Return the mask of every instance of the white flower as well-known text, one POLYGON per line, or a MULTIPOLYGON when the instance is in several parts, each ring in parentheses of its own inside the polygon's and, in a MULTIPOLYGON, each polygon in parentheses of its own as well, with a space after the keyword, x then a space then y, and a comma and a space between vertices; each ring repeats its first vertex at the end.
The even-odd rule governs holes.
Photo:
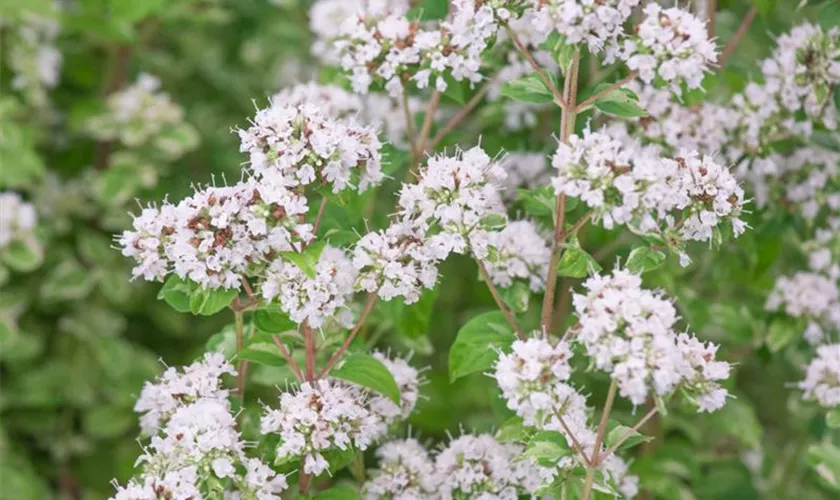
POLYGON ((428 452, 417 440, 409 438, 385 443, 378 448, 376 454, 379 460, 378 468, 373 472, 370 479, 363 485, 362 496, 367 500, 385 499, 422 500, 432 497, 437 486, 434 474, 434 465, 428 452))
POLYGON ((408 418, 415 408, 419 395, 419 388, 421 381, 418 370, 411 366, 406 359, 398 357, 389 357, 380 352, 375 352, 373 356, 385 365, 396 381, 400 394, 400 405, 395 404, 390 398, 380 395, 373 395, 370 399, 370 408, 372 412, 380 416, 387 425, 395 421, 408 418))
POLYGON ((346 304, 353 293, 356 273, 351 261, 340 249, 328 246, 322 250, 312 278, 295 263, 281 259, 274 260, 266 270, 265 277, 260 289, 262 295, 267 301, 277 300, 282 310, 289 315, 292 320, 300 324, 307 322, 312 328, 320 328, 328 318, 333 318, 345 326, 352 326, 353 318, 346 304))
POLYGON ((334 193, 356 187, 360 192, 380 182, 383 177, 380 167, 380 143, 373 128, 361 126, 350 119, 338 119, 330 117, 312 103, 297 105, 272 105, 257 112, 250 128, 238 131, 241 142, 240 151, 248 153, 252 169, 261 184, 289 188, 308 185, 315 182, 331 185, 334 193))
POLYGON ((532 291, 541 291, 545 286, 545 280, 548 275, 548 267, 551 254, 551 248, 549 244, 549 237, 541 233, 533 222, 525 220, 509 222, 501 231, 492 232, 488 233, 488 255, 484 262, 488 273, 494 284, 503 287, 511 286, 514 280, 521 279, 527 282, 532 291))
POLYGON ((37 214, 34 205, 24 201, 18 193, 9 191, 0 193, 0 249, 7 247, 12 241, 24 241, 32 238, 35 227, 37 223, 37 214))
POLYGON ((499 167, 506 172, 506 176, 500 188, 504 188, 502 194, 508 200, 516 198, 518 188, 532 188, 544 186, 550 184, 550 172, 548 168, 546 155, 539 153, 520 153, 514 152, 505 155, 499 162, 499 167))
POLYGON ((362 290, 377 294, 386 301, 401 296, 408 305, 419 300, 423 288, 432 289, 437 281, 440 258, 424 241, 424 235, 420 233, 408 222, 394 222, 387 230, 368 233, 359 240, 353 252, 353 265, 359 272, 356 286, 362 290))
POLYGON ((239 288, 243 277, 255 267, 263 265, 280 252, 300 250, 302 243, 311 239, 311 225, 299 223, 297 216, 307 212, 306 199, 287 189, 262 184, 252 179, 227 187, 208 187, 174 205, 165 202, 160 209, 150 207, 143 210, 140 216, 134 219, 134 231, 124 231, 118 240, 124 255, 135 258, 138 263, 132 274, 151 280, 161 280, 170 270, 182 278, 189 279, 206 288, 239 288))
POLYGON ((551 0, 547 1, 529 0, 528 4, 535 10, 534 21, 536 30, 547 35, 553 30, 565 37, 568 43, 575 44, 585 43, 591 53, 596 54, 601 52, 610 45, 614 45, 624 33, 623 25, 629 18, 634 7, 639 4, 639 0, 551 0))
POLYGON ((478 258, 483 259, 487 254, 488 230, 505 222, 506 218, 497 187, 505 176, 505 172, 478 146, 464 152, 459 151, 454 157, 436 156, 429 158, 426 168, 421 170, 419 183, 403 186, 399 198, 400 216, 411 221, 419 233, 428 235, 426 242, 442 259, 451 252, 465 253, 469 250, 478 258))
POLYGON ((508 443, 500 443, 489 435, 464 435, 451 441, 448 446, 437 455, 435 464, 440 500, 451 500, 455 498, 473 498, 515 500, 521 495, 532 494, 552 476, 553 471, 540 467, 531 460, 521 457, 522 447, 508 443))
POLYGON ((642 289, 640 276, 616 268, 611 276, 594 276, 583 284, 588 291, 586 295, 574 294, 573 301, 579 323, 573 327, 576 341, 582 344, 596 369, 607 371, 618 385, 619 394, 627 398, 635 405, 642 405, 650 395, 666 396, 681 387, 693 394, 698 401, 700 411, 712 411, 722 406, 726 394, 720 391, 717 381, 728 378, 730 368, 726 363, 713 361, 717 346, 700 342, 686 334, 677 334, 674 329, 677 319, 676 308, 658 293, 642 289))
POLYGON ((526 425, 540 426, 554 415, 554 411, 560 411, 568 401, 557 399, 558 394, 555 389, 558 384, 563 385, 569 379, 571 372, 569 361, 572 354, 567 342, 550 343, 547 339, 532 338, 525 341, 517 340, 513 343, 510 354, 500 353, 493 375, 501 390, 508 407, 522 417, 526 425))
POLYGON ((797 386, 804 391, 803 398, 815 400, 823 407, 831 409, 840 405, 840 344, 820 345, 817 349, 817 356, 808 366, 805 380, 801 381, 797 386))
POLYGON ((766 309, 772 311, 780 310, 789 316, 796 318, 803 318, 809 320, 809 325, 806 333, 811 343, 817 343, 824 340, 823 328, 840 330, 840 289, 838 289, 837 280, 829 278, 821 274, 809 272, 798 272, 791 277, 782 276, 778 278, 766 302, 766 309))
POLYGON ((328 470, 328 464, 322 453, 332 449, 346 450, 352 447, 363 450, 385 433, 386 429, 380 418, 368 410, 364 393, 356 388, 325 380, 303 383, 297 392, 286 392, 281 394, 278 409, 267 408, 261 420, 261 430, 262 434, 275 433, 280 435, 281 441, 276 451, 277 457, 290 459, 301 458, 303 471, 316 476, 328 470))
MULTIPOLYGON (((55 45, 59 33, 60 25, 54 20, 36 15, 29 11, 23 11, 21 21, 9 31, 7 40, 8 54, 6 60, 9 68, 13 74, 11 87, 22 92, 29 102, 36 107, 42 107, 48 104, 47 92, 58 84, 62 62, 62 54, 55 45)), ((8 23, 10 19, 3 20, 8 23)))
POLYGON ((634 35, 623 42, 616 55, 627 62, 629 68, 638 72, 640 79, 648 84, 656 80, 665 83, 673 93, 680 95, 682 82, 690 89, 697 88, 701 85, 703 78, 717 59, 717 51, 714 43, 708 39, 705 23, 687 11, 676 7, 664 9, 657 3, 648 3, 644 10, 645 18, 636 29, 634 35))

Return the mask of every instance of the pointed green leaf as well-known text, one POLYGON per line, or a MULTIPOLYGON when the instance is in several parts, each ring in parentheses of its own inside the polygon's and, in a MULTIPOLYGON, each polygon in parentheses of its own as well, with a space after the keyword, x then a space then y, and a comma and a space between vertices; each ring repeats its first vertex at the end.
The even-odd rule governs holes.
POLYGON ((449 353, 449 367, 450 381, 454 381, 466 375, 491 368, 496 360, 500 349, 505 350, 509 349, 515 339, 513 330, 507 321, 503 313, 499 311, 492 311, 473 318, 460 329, 449 353))
POLYGON ((399 388, 392 374, 384 364, 372 356, 365 353, 357 352, 355 353, 345 354, 344 358, 330 372, 330 376, 360 385, 373 390, 387 397, 397 404, 401 401, 399 388))

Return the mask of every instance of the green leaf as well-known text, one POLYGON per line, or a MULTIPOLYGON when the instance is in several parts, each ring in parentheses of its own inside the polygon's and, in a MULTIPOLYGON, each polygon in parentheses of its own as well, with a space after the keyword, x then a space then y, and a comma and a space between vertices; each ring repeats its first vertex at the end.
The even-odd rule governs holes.
POLYGON ((387 397, 397 404, 401 401, 399 388, 392 374, 384 364, 372 356, 364 353, 347 353, 337 366, 330 371, 330 376, 354 383, 373 390, 387 397))
POLYGON ((554 97, 550 89, 538 74, 531 74, 521 78, 504 83, 501 89, 501 95, 515 100, 520 102, 541 104, 553 102, 554 97))
POLYGON ((514 416, 504 422, 496 432, 494 437, 501 442, 507 441, 516 442, 525 441, 526 431, 522 417, 514 416))
POLYGON ((196 288, 192 293, 190 297, 189 304, 190 312, 197 315, 203 315, 207 316, 215 314, 228 306, 238 296, 238 289, 208 289, 196 288))
POLYGON ((811 142, 825 149, 835 152, 840 152, 840 142, 834 133, 829 132, 822 130, 814 130, 810 136, 811 142))
POLYGON ((239 359, 251 361, 258 364, 277 367, 286 365, 286 360, 279 353, 277 347, 272 344, 255 344, 242 350, 235 356, 239 359))
POLYGON ((135 421, 135 416, 131 409, 115 405, 104 405, 94 407, 88 410, 83 413, 83 425, 86 433, 97 438, 110 438, 122 435, 134 425, 135 421))
POLYGON ((355 500, 361 498, 357 489, 347 484, 338 484, 316 494, 313 498, 316 500, 355 500))
POLYGON ((33 270, 40 266, 43 260, 43 251, 35 241, 30 241, 14 240, 9 243, 0 255, 0 260, 14 270, 21 272, 28 272, 33 270))
MULTIPOLYGON (((639 105, 638 96, 627 88, 617 88, 600 97, 595 101, 594 106, 601 111, 607 114, 623 117, 639 117, 647 115, 646 111, 639 105)), ((611 83, 603 83, 596 86, 591 93, 593 96, 609 87, 611 83)))
POLYGON ((654 438, 650 436, 646 436, 634 430, 630 427, 622 425, 616 423, 608 432, 605 438, 605 444, 610 447, 617 443, 630 431, 629 437, 618 447, 618 450, 628 449, 640 444, 652 441, 654 438))
POLYGON ((406 17, 410 20, 428 21, 433 20, 444 19, 448 13, 448 0, 423 0, 413 7, 406 13, 406 17))
POLYGON ((826 425, 830 428, 835 429, 840 428, 840 410, 835 409, 830 411, 826 415, 826 425))
POLYGON ((507 223, 507 218, 505 214, 499 213, 491 213, 481 218, 480 222, 481 226, 485 229, 492 230, 500 229, 504 228, 507 223))
POLYGON ((290 319, 288 315, 281 310, 276 306, 271 306, 258 309, 254 314, 253 320, 257 328, 262 331, 269 333, 279 333, 298 328, 296 323, 290 319))
POLYGON ((755 6, 759 13, 762 17, 766 17, 772 13, 775 10, 779 0, 750 0, 750 3, 755 6))
POLYGON ((714 428, 719 430, 726 435, 735 438, 749 448, 754 449, 759 447, 764 440, 762 427, 755 410, 752 405, 746 402, 744 398, 729 398, 725 406, 719 410, 709 415, 708 423, 714 428))
POLYGON ((533 458, 541 465, 550 467, 555 464, 562 458, 571 455, 572 452, 563 434, 556 431, 541 431, 532 436, 529 440, 523 453, 523 456, 533 458))
POLYGON ((566 37, 553 30, 546 39, 541 48, 550 52, 560 67, 563 73, 567 73, 573 56, 576 49, 575 44, 568 44, 566 37))
POLYGON ((521 203, 528 214, 537 217, 541 217, 550 216, 554 218, 556 207, 556 196, 551 186, 543 186, 538 188, 526 189, 520 188, 517 193, 517 200, 521 203))
POLYGON ((638 247, 632 250, 628 257, 626 264, 626 268, 632 272, 640 274, 653 270, 661 266, 665 261, 666 257, 665 253, 646 247, 638 247))
POLYGON ((325 241, 319 241, 309 245, 301 252, 281 252, 282 257, 293 263, 310 278, 314 278, 316 274, 316 267, 320 258, 321 253, 325 246, 325 241))
POLYGON ((520 281, 516 281, 509 287, 500 289, 499 293, 506 304, 516 313, 523 313, 527 311, 530 303, 531 291, 528 285, 520 281))
POLYGON ((87 295, 93 286, 91 275, 88 270, 73 260, 66 260, 54 268, 41 285, 41 295, 46 298, 52 300, 77 300, 87 295))
POLYGON ((515 339, 515 334, 501 311, 492 311, 478 316, 467 322, 459 331, 449 353, 449 374, 451 382, 469 374, 485 370, 492 367, 497 357, 499 349, 507 351, 515 339))
POLYGON ((771 324, 768 331, 766 342, 771 352, 777 352, 790 344, 801 334, 801 330, 797 328, 794 322, 786 319, 776 319, 771 324))
POLYGON ((185 280, 173 274, 168 278, 159 292, 157 298, 165 301, 174 309, 179 312, 190 312, 190 296, 197 285, 189 280, 185 280))
POLYGON ((582 278, 590 274, 595 274, 601 270, 601 267, 593 257, 580 247, 570 246, 565 249, 557 265, 557 271, 559 275, 567 277, 578 278, 582 278))
POLYGON ((834 491, 840 491, 840 449, 829 443, 824 443, 817 445, 811 445, 808 449, 808 463, 819 476, 825 486, 834 491))
POLYGON ((400 299, 393 300, 384 304, 384 309, 393 322, 394 326, 399 334, 408 338, 417 338, 427 334, 432 315, 438 294, 437 288, 430 290, 424 290, 418 301, 412 304, 406 304, 400 299))
POLYGON ((162 10, 167 4, 167 0, 138 0, 124 1, 118 0, 110 2, 110 11, 114 19, 121 21, 134 22, 154 14, 162 10))

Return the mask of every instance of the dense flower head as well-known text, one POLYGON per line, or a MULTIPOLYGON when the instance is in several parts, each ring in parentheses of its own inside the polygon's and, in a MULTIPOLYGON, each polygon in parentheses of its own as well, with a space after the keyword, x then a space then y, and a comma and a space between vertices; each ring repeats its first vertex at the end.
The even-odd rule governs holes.
POLYGON ((541 291, 545 286, 545 279, 548 274, 548 269, 551 252, 548 237, 540 232, 538 228, 533 222, 526 220, 509 222, 502 230, 490 232, 488 236, 488 255, 484 262, 487 272, 494 284, 503 287, 511 286, 517 279, 526 282, 533 291, 541 291))
POLYGON ((341 65, 349 74, 354 90, 365 95, 374 81, 381 82, 391 96, 400 96, 403 92, 403 87, 410 80, 419 88, 433 87, 440 91, 445 91, 447 87, 445 76, 450 76, 456 81, 481 82, 481 55, 498 29, 492 10, 486 6, 478 6, 470 0, 458 0, 452 4, 453 15, 434 29, 425 29, 414 21, 409 21, 402 12, 363 11, 351 17, 342 25, 341 34, 334 45, 339 49, 341 65))
POLYGON ((788 316, 805 319, 808 323, 805 333, 807 341, 815 344, 825 341, 825 329, 840 330, 840 289, 837 284, 837 280, 815 272, 798 272, 792 276, 783 276, 778 278, 766 302, 766 309, 772 311, 781 310, 788 316))
POLYGON ((574 294, 573 301, 579 321, 573 328, 576 341, 582 344, 596 369, 607 371, 617 383, 619 394, 637 405, 643 404, 651 395, 665 396, 680 388, 688 391, 697 402, 700 411, 712 411, 722 406, 725 401, 726 392, 719 388, 717 381, 727 378, 729 373, 728 364, 714 361, 716 346, 702 343, 685 334, 677 334, 674 328, 678 318, 675 307, 659 293, 642 289, 640 276, 617 268, 610 276, 594 276, 584 283, 587 294, 574 294))
POLYGON ((251 179, 232 186, 204 188, 175 205, 164 203, 160 208, 148 207, 134 221, 132 231, 125 231, 118 239, 124 255, 135 258, 139 264, 132 270, 135 277, 142 276, 148 280, 161 280, 170 270, 180 277, 189 279, 207 288, 239 288, 242 277, 254 266, 261 265, 281 252, 300 250, 302 243, 311 239, 312 226, 299 223, 297 216, 307 212, 306 199, 284 188, 274 189, 251 179))
POLYGON ((383 395, 373 395, 370 399, 370 408, 372 412, 380 416, 386 424, 408 418, 415 408, 419 395, 421 380, 419 371, 410 365, 406 359, 395 356, 391 357, 381 352, 374 352, 373 357, 383 363, 396 381, 400 394, 400 401, 399 405, 383 395))
POLYGON ((501 443, 485 433, 480 435, 463 435, 451 441, 436 457, 435 466, 438 483, 438 495, 441 500, 451 500, 459 498, 495 498, 503 500, 516 500, 521 495, 532 494, 553 475, 553 470, 541 467, 529 459, 521 459, 522 446, 509 443, 501 443))
POLYGON ((320 110, 318 106, 309 103, 298 105, 272 105, 258 111, 249 128, 238 131, 241 143, 239 150, 249 155, 251 169, 262 184, 292 188, 304 187, 316 181, 331 186, 334 193, 356 187, 360 192, 382 181, 380 145, 375 128, 360 125, 351 119, 334 118, 320 110))
POLYGON ((236 375, 233 368, 220 353, 206 353, 203 359, 184 368, 182 373, 176 367, 170 367, 154 382, 146 382, 134 407, 135 412, 143 413, 140 422, 143 433, 150 436, 156 434, 167 422, 172 414, 180 407, 202 399, 227 400, 230 392, 222 387, 221 376, 225 374, 236 375))
POLYGON ((29 239, 33 232, 37 223, 37 213, 34 205, 24 201, 18 193, 10 191, 0 193, 0 249, 4 248, 14 241, 19 241, 29 239))
MULTIPOLYGON (((178 104, 172 101, 170 95, 161 90, 161 81, 156 77, 146 73, 141 73, 133 85, 109 95, 106 101, 107 107, 106 113, 92 117, 87 125, 92 134, 97 138, 103 140, 118 140, 128 147, 134 147, 144 144, 157 137, 168 127, 182 125, 184 118, 184 111, 178 104)), ((171 151, 180 155, 181 150, 171 151)), ((190 135, 194 134, 190 128, 190 135)))
POLYGON ((277 474, 259 460, 244 456, 245 445, 237 429, 235 418, 231 411, 227 390, 222 388, 220 377, 224 374, 235 374, 231 365, 219 353, 207 353, 204 358, 187 367, 180 373, 174 368, 170 368, 154 383, 146 383, 134 410, 147 413, 140 420, 145 433, 151 436, 151 441, 137 462, 143 467, 140 477, 130 480, 126 487, 118 486, 114 500, 154 500, 165 498, 183 500, 216 496, 237 499, 241 498, 280 499, 279 495, 287 486, 285 477, 277 474))
POLYGON ((677 7, 665 8, 652 1, 644 9, 645 18, 636 28, 634 34, 623 41, 617 53, 618 57, 626 61, 629 68, 638 72, 639 78, 647 83, 655 82, 669 88, 673 93, 680 95, 683 82, 690 89, 699 88, 706 73, 717 60, 717 51, 714 43, 708 39, 705 23, 686 10, 677 7))
POLYGON ((23 18, 10 34, 13 39, 7 40, 9 49, 6 61, 14 76, 11 82, 12 88, 23 93, 27 100, 37 108, 48 104, 48 91, 58 85, 63 56, 55 45, 60 29, 59 23, 54 20, 25 11, 23 18))
POLYGON ((314 328, 320 328, 328 318, 333 318, 345 326, 352 326, 353 317, 346 304, 353 293, 356 273, 350 259, 341 249, 328 246, 322 250, 314 270, 314 276, 310 276, 296 263, 283 259, 274 260, 266 269, 265 278, 260 287, 262 297, 269 301, 277 300, 281 308, 295 322, 301 324, 305 323, 314 328))
POLYGON ((422 500, 433 497, 437 485, 434 473, 434 463, 427 449, 415 439, 410 438, 385 442, 375 451, 380 464, 363 486, 362 495, 366 500, 391 499, 414 500, 422 500))
MULTIPOLYGON (((321 112, 330 117, 342 119, 356 119, 381 131, 388 141, 396 145, 404 146, 406 142, 407 128, 402 107, 398 100, 381 94, 370 94, 363 96, 352 93, 336 85, 327 85, 309 82, 295 85, 284 89, 272 97, 271 102, 276 106, 300 106, 309 103, 317 103, 321 112)), ((421 111, 425 105, 421 99, 413 96, 408 98, 408 109, 413 113, 421 111)))
POLYGON ((556 386, 565 384, 571 375, 571 367, 569 363, 572 353, 567 343, 563 341, 554 343, 544 338, 531 338, 527 340, 517 340, 513 343, 510 353, 500 353, 493 374, 501 390, 508 407, 522 417, 526 425, 541 426, 546 418, 551 418, 554 410, 559 410, 568 402, 564 400, 558 401, 556 386))
POLYGON ((623 25, 629 18, 634 7, 640 4, 639 0, 553 0, 543 1, 531 0, 535 14, 533 21, 537 30, 547 35, 555 31, 566 38, 567 43, 574 44, 585 43, 591 53, 596 54, 601 52, 609 46, 616 44, 624 33, 623 25))
POLYGON ((329 465, 322 453, 336 449, 345 450, 353 447, 363 450, 385 433, 386 427, 380 418, 367 408, 367 398, 364 392, 355 387, 322 379, 317 382, 304 382, 297 391, 281 393, 278 408, 267 408, 261 420, 261 430, 263 434, 275 433, 280 435, 281 441, 276 451, 278 460, 302 458, 302 471, 308 474, 318 475, 328 470, 329 465))
POLYGON ((363 236, 357 243, 353 252, 353 265, 359 272, 356 286, 362 290, 373 293, 387 301, 401 296, 406 304, 414 303, 419 299, 423 289, 432 289, 437 281, 440 256, 424 240, 424 235, 418 232, 409 221, 396 221, 385 230, 371 232, 363 236))
POLYGON ((465 253, 469 250, 478 258, 484 258, 487 254, 489 230, 507 221, 497 186, 505 177, 505 172, 479 146, 466 151, 460 151, 453 156, 434 156, 429 159, 427 165, 419 174, 420 178, 416 184, 404 185, 399 196, 400 216, 411 221, 419 232, 428 235, 427 244, 444 256, 450 252, 465 253))
POLYGON ((355 17, 362 16, 373 18, 383 18, 390 14, 403 15, 408 11, 410 5, 407 0, 319 0, 314 2, 309 12, 310 28, 315 37, 311 49, 314 56, 326 63, 334 64, 340 62, 340 57, 334 42, 346 33, 345 25, 355 23, 355 17))
POLYGON ((798 383, 799 388, 804 391, 804 398, 815 400, 822 406, 829 409, 840 406, 840 344, 829 344, 817 347, 817 357, 813 359, 807 368, 806 379, 798 383))
POLYGON ((678 157, 671 159, 652 154, 631 155, 631 150, 624 149, 621 142, 602 133, 585 131, 583 137, 571 136, 568 144, 560 143, 551 163, 559 172, 552 181, 556 192, 579 198, 593 211, 593 220, 600 221, 608 230, 617 224, 626 224, 636 232, 660 237, 664 243, 678 252, 682 264, 687 265, 690 261, 684 250, 684 242, 690 240, 714 242, 717 238, 718 226, 724 222, 729 222, 736 237, 746 230, 746 223, 739 218, 745 202, 744 192, 731 172, 709 157, 683 150, 678 157))

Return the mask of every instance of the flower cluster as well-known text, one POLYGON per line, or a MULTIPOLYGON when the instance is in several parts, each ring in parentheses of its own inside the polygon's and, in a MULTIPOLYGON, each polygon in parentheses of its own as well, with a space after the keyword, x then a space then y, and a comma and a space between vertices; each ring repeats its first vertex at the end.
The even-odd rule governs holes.
POLYGON ((353 121, 333 118, 312 104, 298 105, 272 105, 258 111, 250 127, 238 131, 241 143, 239 150, 249 155, 251 168, 262 184, 290 188, 304 187, 316 181, 331 186, 334 193, 356 186, 360 192, 382 181, 383 175, 380 169, 380 143, 374 128, 359 125, 353 121))
POLYGON ((375 80, 382 82, 391 96, 400 96, 409 77, 418 88, 433 86, 441 92, 447 89, 446 76, 450 76, 457 81, 479 82, 482 78, 480 71, 481 55, 498 29, 492 10, 486 6, 477 7, 472 0, 459 0, 453 3, 454 12, 450 20, 441 22, 435 29, 424 29, 416 22, 409 21, 403 13, 382 11, 383 9, 359 12, 342 25, 341 34, 335 43, 340 53, 341 66, 349 73, 354 90, 365 95, 375 80))
POLYGON ((781 310, 790 317, 802 318, 808 321, 808 325, 805 331, 806 340, 813 344, 821 343, 826 339, 825 329, 831 329, 840 330, 840 289, 837 284, 837 280, 815 272, 798 272, 791 277, 783 276, 778 278, 766 302, 766 310, 781 310))
POLYGON ((352 326, 353 320, 352 313, 345 305, 353 293, 356 276, 355 270, 350 260, 341 249, 328 246, 323 249, 314 270, 314 275, 310 276, 296 263, 281 259, 274 260, 266 270, 265 279, 261 286, 262 297, 268 301, 277 300, 281 308, 294 321, 299 324, 305 323, 314 328, 320 328, 328 318, 334 318, 342 325, 347 327, 352 326))
MULTIPOLYGON (((274 106, 298 106, 317 102, 322 113, 330 117, 342 119, 355 118, 382 131, 390 143, 405 146, 407 133, 403 109, 397 100, 380 94, 370 94, 363 96, 349 92, 335 85, 324 85, 310 82, 292 86, 274 95, 271 100, 274 106)), ((423 106, 423 101, 413 96, 408 99, 409 110, 413 113, 419 112, 423 106)), ((325 2, 318 2, 317 5, 325 2)))
POLYGON ((114 141, 118 140, 127 147, 136 147, 154 141, 155 145, 172 157, 177 157, 196 146, 198 141, 197 133, 188 124, 184 123, 184 113, 182 108, 171 100, 168 94, 160 90, 161 82, 157 77, 144 73, 138 76, 137 80, 133 85, 109 95, 106 102, 107 111, 91 118, 87 121, 87 127, 93 136, 99 140, 114 141))
POLYGON ((403 221, 391 224, 387 229, 368 233, 358 241, 353 253, 353 264, 359 273, 357 287, 364 291, 376 293, 385 300, 390 300, 396 297, 402 297, 406 303, 413 303, 419 300, 423 288, 432 289, 436 283, 438 275, 438 265, 441 259, 423 239, 422 235, 415 230, 410 222, 403 221))
POLYGON ((174 205, 165 202, 160 208, 151 207, 144 209, 134 220, 132 231, 124 231, 118 240, 124 255, 134 258, 138 263, 133 272, 135 277, 141 276, 148 280, 161 280, 170 270, 180 277, 189 279, 207 288, 239 288, 242 277, 254 266, 262 265, 280 252, 297 251, 312 237, 312 226, 299 223, 297 216, 307 212, 306 199, 286 189, 274 189, 251 179, 229 187, 208 187, 174 205))
POLYGON ((318 475, 328 470, 329 465, 323 453, 336 449, 345 450, 351 447, 364 450, 387 431, 386 426, 379 417, 367 408, 365 394, 358 388, 322 379, 318 381, 302 383, 297 392, 281 393, 278 408, 267 408, 261 420, 261 430, 262 434, 275 433, 281 436, 281 441, 276 451, 278 461, 302 458, 303 473, 318 475))
POLYGON ((809 137, 816 123, 832 130, 837 129, 837 110, 832 106, 826 105, 829 99, 829 90, 840 83, 840 28, 833 28, 826 32, 816 25, 805 23, 778 37, 778 46, 771 56, 761 63, 764 83, 749 82, 743 93, 733 97, 732 106, 739 110, 738 137, 742 150, 759 151, 768 145, 790 135, 809 137))
POLYGON ((391 358, 380 352, 374 352, 373 357, 384 364, 396 381, 400 394, 400 404, 398 405, 385 396, 377 395, 371 397, 369 405, 372 412, 378 415, 388 424, 406 418, 413 412, 418 399, 421 380, 418 370, 410 365, 406 359, 395 357, 391 358))
POLYGON ((464 435, 452 440, 447 447, 439 452, 435 461, 435 470, 438 482, 438 497, 442 500, 451 500, 457 498, 496 498, 504 500, 516 500, 521 495, 533 495, 540 486, 550 480, 555 472, 551 469, 540 467, 530 459, 521 458, 522 447, 514 444, 499 442, 488 434, 480 435, 464 435))
POLYGON ((551 164, 559 171, 553 182, 556 192, 580 198, 593 212, 593 220, 602 221, 605 228, 610 229, 616 224, 626 224, 636 232, 659 236, 668 246, 677 250, 684 266, 691 261, 682 249, 685 240, 714 241, 718 224, 730 222, 735 236, 742 234, 747 225, 739 218, 744 204, 744 193, 731 173, 707 156, 701 157, 695 152, 682 151, 679 157, 671 159, 652 154, 631 155, 629 150, 623 149, 621 142, 602 133, 585 131, 583 137, 572 135, 568 144, 561 142, 551 164))
POLYGON ((503 287, 511 286, 515 280, 520 279, 526 281, 531 289, 536 292, 544 289, 551 253, 551 249, 548 238, 542 234, 533 222, 526 220, 509 222, 502 230, 488 233, 488 255, 484 261, 489 275, 494 284, 503 287))
POLYGON ((615 56, 625 60, 630 69, 638 72, 639 78, 647 83, 655 82, 669 88, 673 93, 680 95, 682 83, 691 89, 700 87, 703 78, 718 58, 714 43, 708 39, 705 24, 688 11, 675 7, 664 9, 656 2, 647 4, 644 10, 645 17, 641 24, 636 27, 635 34, 623 41, 615 56))
POLYGON ((24 11, 24 18, 12 33, 13 39, 9 46, 7 63, 14 76, 11 83, 12 88, 22 92, 30 103, 36 107, 42 107, 48 103, 47 92, 58 84, 62 59, 62 55, 55 45, 55 41, 58 35, 60 27, 56 21, 24 11))
POLYGON ((817 356, 808 366, 805 380, 801 381, 798 385, 804 392, 804 397, 808 399, 815 399, 822 407, 833 408, 840 406, 840 344, 821 345, 817 349, 817 356))
POLYGON ((505 179, 505 172, 479 146, 463 152, 459 152, 454 156, 434 156, 429 159, 426 167, 420 173, 420 179, 416 184, 404 185, 399 196, 400 216, 411 221, 418 232, 426 236, 428 245, 435 249, 436 254, 444 256, 451 252, 465 253, 469 250, 480 260, 488 255, 489 230, 504 225, 506 217, 497 186, 505 179))
POLYGON ((226 391, 222 389, 218 377, 225 373, 234 374, 233 368, 217 354, 208 354, 205 359, 185 369, 182 376, 172 369, 168 370, 157 384, 150 384, 145 387, 137 406, 138 411, 148 411, 144 418, 144 428, 154 433, 151 442, 137 462, 144 465, 140 478, 132 479, 125 487, 119 486, 113 500, 151 500, 161 498, 181 499, 210 497, 280 499, 279 494, 287 488, 286 477, 277 474, 259 460, 245 456, 243 442, 237 430, 235 418, 231 413, 226 391))
POLYGON ((181 373, 174 367, 169 367, 154 383, 146 382, 135 405, 134 410, 142 415, 140 421, 141 428, 144 434, 152 437, 164 426, 175 411, 182 406, 194 403, 200 400, 213 400, 226 401, 230 392, 223 388, 221 378, 223 374, 235 375, 235 370, 219 353, 207 353, 202 360, 189 365, 181 373))
POLYGON ((547 35, 554 31, 566 37, 567 43, 574 44, 585 43, 591 53, 596 54, 616 45, 624 33, 624 24, 629 18, 633 9, 641 2, 637 0, 550 0, 546 1, 530 0, 528 5, 533 4, 534 16, 533 21, 537 30, 547 35))
POLYGON ((729 367, 726 363, 714 361, 715 346, 704 344, 687 335, 678 335, 674 330, 677 317, 675 306, 658 293, 642 289, 640 276, 618 269, 610 276, 595 276, 585 281, 586 294, 574 294, 573 301, 579 323, 573 327, 576 341, 581 343, 597 369, 607 371, 618 385, 619 394, 637 405, 643 404, 650 395, 666 396, 679 388, 688 391, 698 405, 699 411, 714 411, 724 405, 726 393, 716 382, 729 377, 729 367))
POLYGON ((569 397, 574 391, 568 392, 563 388, 558 391, 558 386, 566 385, 572 371, 569 363, 572 353, 567 342, 550 343, 547 339, 533 338, 526 340, 516 340, 513 344, 510 353, 500 353, 493 375, 497 382, 508 407, 524 420, 526 425, 542 427, 546 420, 552 418, 555 410, 563 414, 568 412, 570 407, 578 407, 581 411, 584 427, 586 421, 583 409, 585 405, 582 396, 576 395, 569 397))
POLYGON ((9 191, 0 193, 0 250, 5 248, 14 241, 23 241, 32 238, 33 232, 37 223, 37 214, 35 208, 32 204, 25 202, 18 193, 9 191))
POLYGON ((372 473, 372 477, 363 485, 362 495, 366 500, 389 499, 420 500, 433 497, 437 486, 433 462, 427 449, 415 439, 410 438, 392 441, 382 444, 375 453, 379 461, 378 468, 372 473))
POLYGON ((344 24, 355 24, 356 19, 361 13, 372 18, 384 18, 390 14, 397 15, 402 15, 406 13, 411 5, 405 0, 316 0, 309 11, 310 29, 314 35, 311 52, 317 58, 326 63, 335 64, 340 63, 340 57, 334 43, 345 31, 344 24))

